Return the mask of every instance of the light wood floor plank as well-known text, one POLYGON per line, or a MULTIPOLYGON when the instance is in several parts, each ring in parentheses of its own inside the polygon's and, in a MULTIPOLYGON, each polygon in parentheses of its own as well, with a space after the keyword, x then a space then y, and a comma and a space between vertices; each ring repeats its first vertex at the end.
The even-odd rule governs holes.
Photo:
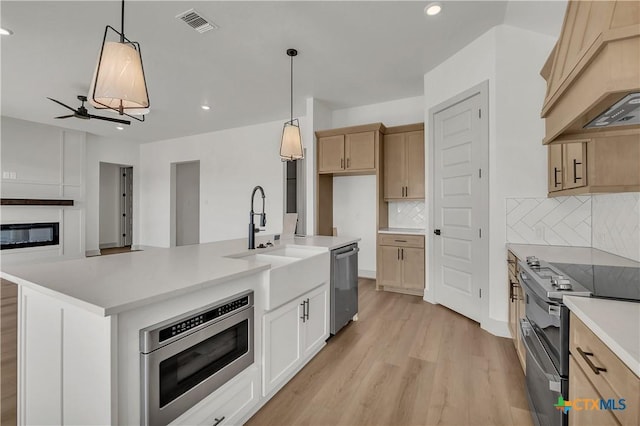
POLYGON ((375 281, 359 280, 359 321, 351 323, 329 341, 326 347, 270 401, 247 422, 249 426, 269 425, 286 426, 290 425, 313 426, 338 425, 350 426, 371 425, 532 425, 524 389, 524 377, 511 340, 495 337, 480 328, 478 324, 442 306, 430 304, 415 296, 375 291, 375 281))

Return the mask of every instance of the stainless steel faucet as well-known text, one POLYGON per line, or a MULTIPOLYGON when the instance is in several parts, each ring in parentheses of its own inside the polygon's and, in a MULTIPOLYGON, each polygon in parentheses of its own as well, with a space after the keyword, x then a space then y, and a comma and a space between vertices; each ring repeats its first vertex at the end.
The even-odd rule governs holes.
POLYGON ((260 215, 260 226, 265 228, 266 224, 265 201, 265 194, 263 188, 260 186, 256 186, 253 190, 251 197, 251 201, 250 220, 249 224, 248 247, 250 249, 255 249, 255 234, 261 230, 255 226, 254 221, 254 216, 260 215), (262 201, 262 213, 254 213, 253 207, 254 203, 254 197, 257 190, 261 191, 262 201))

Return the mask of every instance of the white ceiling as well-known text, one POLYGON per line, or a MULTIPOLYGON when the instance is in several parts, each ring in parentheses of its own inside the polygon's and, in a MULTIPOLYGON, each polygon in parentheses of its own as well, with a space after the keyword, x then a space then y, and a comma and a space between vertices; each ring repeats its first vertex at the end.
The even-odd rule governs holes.
MULTIPOLYGON (((133 122, 122 131, 115 130, 115 124, 94 120, 54 120, 53 116, 64 115, 68 111, 45 98, 52 97, 74 107, 78 104, 75 96, 87 93, 106 24, 119 29, 120 1, 5 1, 1 2, 1 26, 13 30, 15 35, 1 38, 1 97, 2 115, 75 129, 101 135, 148 142, 287 118, 289 114, 289 59, 284 52, 291 47, 298 49, 299 54, 294 63, 295 116, 305 115, 305 98, 312 97, 325 101, 333 108, 342 108, 422 95, 424 74, 493 26, 506 23, 557 36, 564 12, 565 2, 445 1, 442 14, 428 18, 422 13, 427 1, 352 2, 324 1, 273 2, 269 1, 127 1, 125 31, 128 38, 141 44, 152 111, 144 123, 133 122), (219 26, 218 30, 200 34, 174 17, 192 7, 219 26), (213 106, 208 112, 199 108, 204 102, 213 106)), ((89 111, 105 115, 109 112, 89 111)))

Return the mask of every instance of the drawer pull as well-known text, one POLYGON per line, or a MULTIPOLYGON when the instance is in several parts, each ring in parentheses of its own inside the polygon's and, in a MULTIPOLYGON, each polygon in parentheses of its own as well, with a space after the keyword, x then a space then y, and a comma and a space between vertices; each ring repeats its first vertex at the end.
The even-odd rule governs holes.
POLYGON ((589 357, 595 355, 591 352, 587 352, 583 351, 580 347, 577 347, 577 350, 582 357, 594 373, 594 374, 599 375, 601 371, 602 372, 606 372, 608 370, 605 368, 595 366, 589 357))
POLYGON ((393 241, 398 242, 405 243, 408 241, 406 240, 397 240, 397 239, 393 241))
POLYGON ((215 421, 216 422, 212 425, 214 426, 218 426, 225 418, 225 416, 221 417, 220 419, 216 418, 214 419, 215 421))

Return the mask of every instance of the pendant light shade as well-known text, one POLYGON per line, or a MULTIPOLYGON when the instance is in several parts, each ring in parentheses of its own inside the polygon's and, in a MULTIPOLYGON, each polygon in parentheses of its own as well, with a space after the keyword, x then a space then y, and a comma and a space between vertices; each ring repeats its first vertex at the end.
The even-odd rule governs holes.
MULTIPOLYGON (((140 47, 138 43, 128 40, 124 34, 124 0, 122 0, 122 29, 120 33, 110 26, 106 27, 99 58, 91 82, 89 94, 90 103, 97 109, 108 109, 128 116, 145 114, 149 112, 149 101, 140 47), (110 33, 117 35, 118 41, 111 41, 107 40, 110 33)), ((144 122, 144 118, 131 117, 144 122)))
POLYGON ((297 50, 293 49, 288 49, 286 53, 291 59, 291 117, 290 121, 285 122, 283 130, 280 151, 280 156, 282 161, 292 161, 302 159, 304 158, 304 153, 298 119, 293 119, 293 57, 297 55, 297 50))

